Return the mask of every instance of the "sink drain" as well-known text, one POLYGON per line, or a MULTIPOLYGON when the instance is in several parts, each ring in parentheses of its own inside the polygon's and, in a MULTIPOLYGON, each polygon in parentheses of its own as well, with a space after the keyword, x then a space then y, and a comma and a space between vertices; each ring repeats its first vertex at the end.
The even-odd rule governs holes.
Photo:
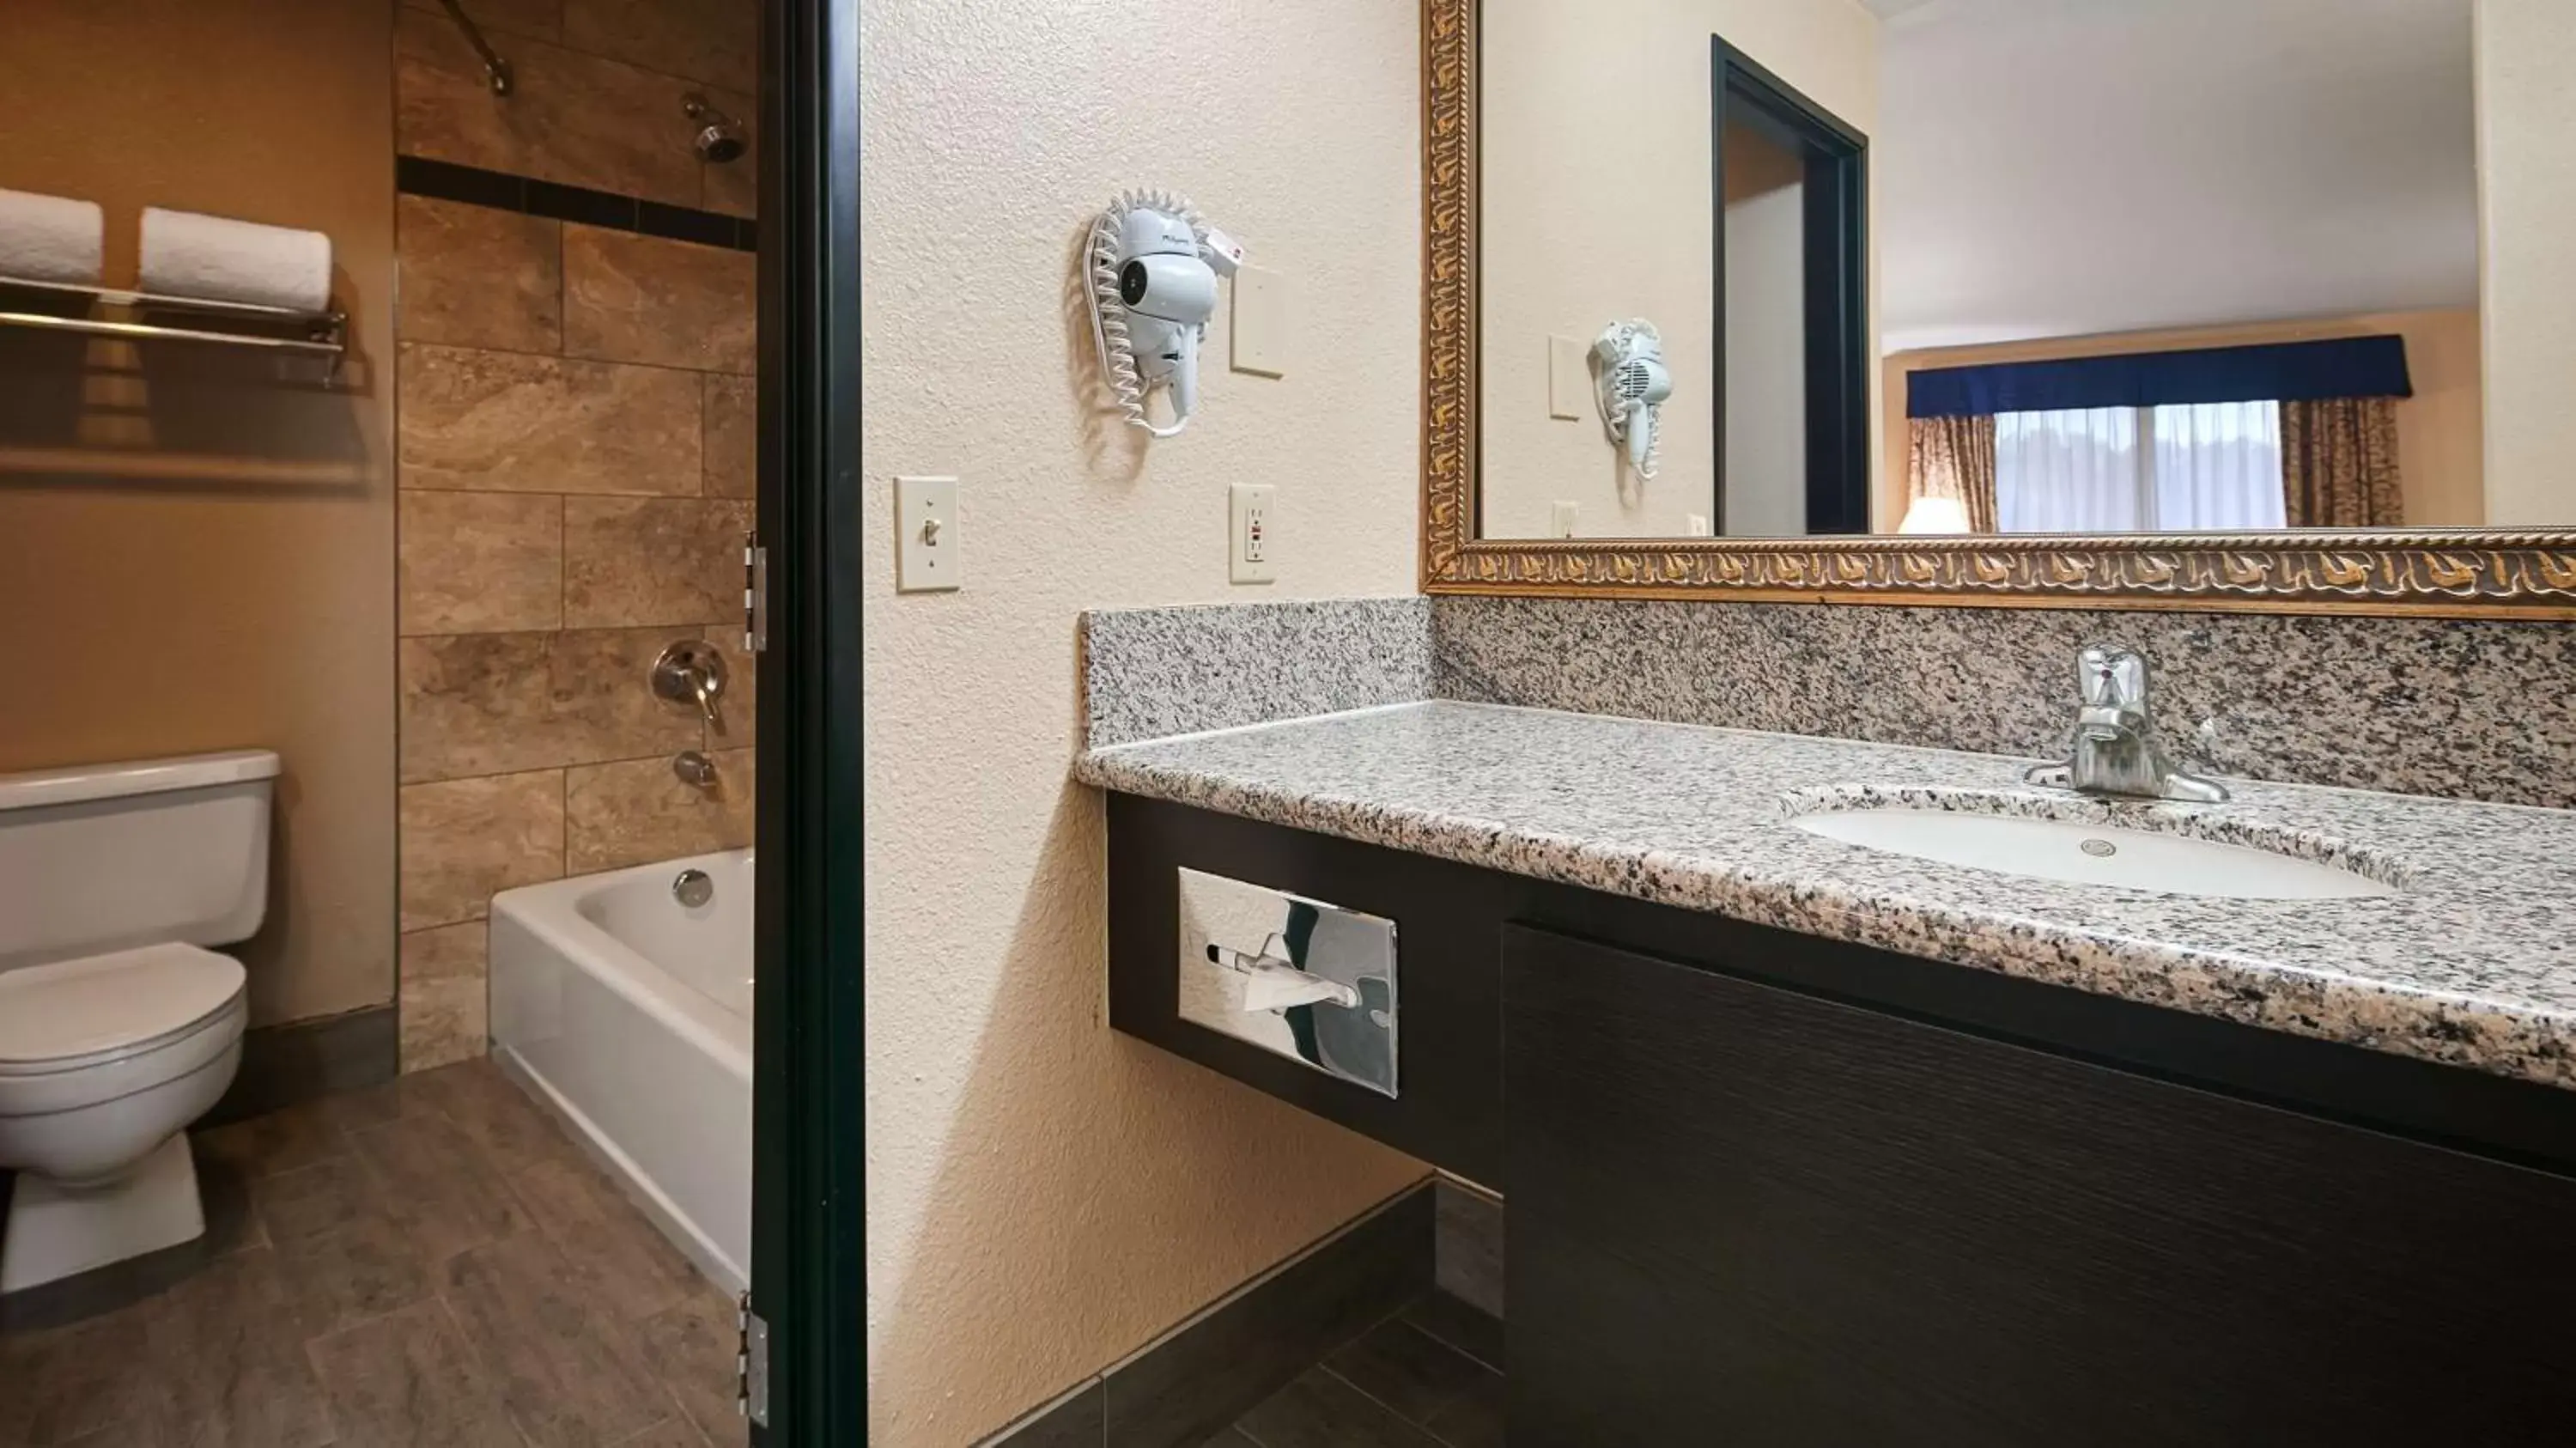
POLYGON ((2079 847, 2083 853, 2096 858, 2110 858, 2118 853, 2118 847, 2108 840, 2097 838, 2089 838, 2082 841, 2079 847))

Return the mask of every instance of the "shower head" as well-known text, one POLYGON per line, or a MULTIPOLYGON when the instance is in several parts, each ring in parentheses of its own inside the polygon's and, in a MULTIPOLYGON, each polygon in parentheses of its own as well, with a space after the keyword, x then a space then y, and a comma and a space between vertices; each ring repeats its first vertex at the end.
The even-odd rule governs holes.
POLYGON ((736 160, 743 154, 747 143, 743 129, 733 118, 714 106, 700 93, 690 91, 682 97, 684 113, 699 126, 692 141, 697 154, 704 161, 721 164, 736 160))

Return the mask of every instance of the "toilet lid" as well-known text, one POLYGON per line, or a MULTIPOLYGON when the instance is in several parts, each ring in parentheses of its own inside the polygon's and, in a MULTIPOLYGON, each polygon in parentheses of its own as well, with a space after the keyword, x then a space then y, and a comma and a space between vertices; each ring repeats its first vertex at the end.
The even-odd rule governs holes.
POLYGON ((62 1061, 130 1048, 193 1027, 226 1007, 243 989, 246 975, 238 961, 193 945, 171 943, 0 971, 0 1067, 62 1061))

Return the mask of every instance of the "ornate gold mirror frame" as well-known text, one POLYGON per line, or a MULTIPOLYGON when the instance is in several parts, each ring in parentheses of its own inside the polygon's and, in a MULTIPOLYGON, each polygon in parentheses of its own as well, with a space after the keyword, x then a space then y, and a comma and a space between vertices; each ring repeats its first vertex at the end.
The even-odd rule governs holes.
POLYGON ((1422 585, 1426 593, 1538 596, 1613 596, 2025 607, 2157 607, 2252 611, 2576 618, 2576 529, 2317 530, 2244 534, 1960 536, 1861 536, 1772 540, 1676 539, 1482 540, 1477 535, 1479 362, 1477 0, 1422 0, 1425 163, 1425 326, 1422 585))

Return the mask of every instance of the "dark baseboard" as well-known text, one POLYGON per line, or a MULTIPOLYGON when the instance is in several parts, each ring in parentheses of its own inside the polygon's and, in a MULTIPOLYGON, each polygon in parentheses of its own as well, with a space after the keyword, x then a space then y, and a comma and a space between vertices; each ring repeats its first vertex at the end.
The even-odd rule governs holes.
POLYGON ((1507 1317, 1504 1287, 1505 1213, 1503 1201, 1480 1188, 1444 1178, 1436 1183, 1435 1277, 1438 1290, 1498 1319, 1507 1317))
POLYGON ((241 1065, 229 1090, 197 1125, 200 1129, 259 1115, 335 1093, 392 1081, 399 1070, 399 1031, 397 1009, 390 1004, 331 1016, 254 1028, 244 1035, 241 1065))
POLYGON ((1197 1448, 1321 1358, 1430 1290, 1434 1272, 1435 1188, 1429 1182, 1409 1190, 1177 1327, 1166 1336, 985 1442, 989 1448, 1197 1448))

